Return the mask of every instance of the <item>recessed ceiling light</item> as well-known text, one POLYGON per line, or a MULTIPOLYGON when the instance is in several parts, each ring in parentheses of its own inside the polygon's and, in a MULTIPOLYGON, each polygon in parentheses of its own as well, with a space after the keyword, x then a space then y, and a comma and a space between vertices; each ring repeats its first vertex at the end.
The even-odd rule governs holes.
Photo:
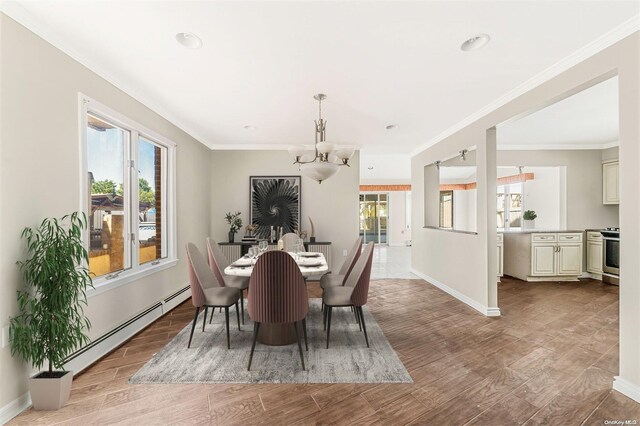
POLYGON ((397 124, 392 124, 385 126, 385 129, 388 130, 393 130, 398 128, 400 126, 397 124))
POLYGON ((193 49, 199 49, 202 45, 202 40, 197 36, 191 33, 186 32, 182 33, 179 33, 175 35, 177 41, 182 45, 188 48, 193 49))
POLYGON ((368 170, 373 170, 374 167, 372 166, 368 166, 368 170))
POLYGON ((244 125, 243 128, 247 130, 256 130, 256 127, 252 125, 246 124, 248 125, 244 125))
POLYGON ((485 34, 481 34, 467 40, 461 45, 460 49, 463 51, 470 51, 479 49, 488 43, 490 39, 489 35, 485 34))

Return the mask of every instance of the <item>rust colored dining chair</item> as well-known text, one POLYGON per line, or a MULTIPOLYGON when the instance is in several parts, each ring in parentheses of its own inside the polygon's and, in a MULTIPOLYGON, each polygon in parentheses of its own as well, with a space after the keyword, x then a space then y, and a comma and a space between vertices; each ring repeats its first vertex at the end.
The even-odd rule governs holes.
POLYGON ((237 290, 229 287, 220 286, 204 257, 196 246, 192 243, 186 243, 186 249, 188 262, 189 278, 192 295, 192 302, 196 309, 189 340, 188 349, 191 343, 197 320, 200 309, 204 306, 205 310, 203 320, 203 331, 205 330, 205 326, 208 308, 214 309, 219 307, 225 309, 227 340, 227 346, 230 350, 229 315, 229 307, 235 304, 238 324, 238 328, 240 331, 240 319, 238 305, 239 294, 237 290))
MULTIPOLYGON (((297 242, 300 238, 296 233, 288 233, 283 235, 282 239, 283 243, 283 247, 284 251, 288 252, 292 252, 294 249, 294 247, 297 242)), ((301 248, 300 246, 300 251, 303 252, 305 251, 304 244, 302 244, 301 248)))
MULTIPOLYGON (((224 272, 225 268, 229 266, 229 261, 220 249, 216 241, 210 238, 206 239, 208 253, 209 265, 219 283, 223 286, 237 289, 239 292, 240 303, 242 314, 242 324, 244 324, 244 290, 249 287, 249 277, 245 277, 226 275, 224 272)), ((210 322, 212 321, 214 311, 212 311, 210 322)))
POLYGON ((249 316, 254 322, 254 330, 253 339, 248 366, 248 370, 250 370, 257 337, 261 324, 282 324, 293 323, 297 340, 303 371, 305 368, 304 359, 298 327, 301 325, 303 330, 306 350, 308 350, 306 327, 306 318, 308 311, 308 299, 306 283, 298 266, 294 260, 288 253, 280 251, 268 251, 259 257, 251 275, 248 296, 248 310, 249 316))
POLYGON ((326 347, 329 348, 332 310, 335 307, 353 307, 360 326, 364 332, 367 347, 369 347, 368 337, 362 308, 367 302, 373 255, 374 243, 370 242, 366 246, 352 270, 343 286, 326 287, 323 296, 325 325, 327 333, 327 338, 326 347))
POLYGON ((322 276, 320 282, 320 287, 323 289, 333 286, 342 286, 345 282, 357 261, 360 255, 362 248, 363 238, 359 237, 349 252, 343 264, 337 274, 330 273, 322 276))

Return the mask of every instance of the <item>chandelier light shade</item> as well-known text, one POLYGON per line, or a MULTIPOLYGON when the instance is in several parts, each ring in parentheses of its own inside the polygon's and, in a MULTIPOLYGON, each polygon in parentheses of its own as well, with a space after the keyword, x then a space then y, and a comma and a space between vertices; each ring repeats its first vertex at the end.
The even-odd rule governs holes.
POLYGON ((294 164, 299 164, 299 169, 303 175, 312 179, 320 183, 334 175, 339 171, 339 166, 350 166, 349 161, 355 152, 355 148, 326 142, 326 122, 322 117, 322 101, 326 99, 326 95, 322 94, 315 94, 314 99, 318 101, 319 109, 319 118, 315 122, 315 143, 310 155, 308 148, 302 145, 295 145, 288 148, 288 152, 294 159, 294 164), (336 163, 330 160, 330 155, 336 157, 341 163, 336 163), (304 160, 309 157, 313 158, 308 161, 304 160))
POLYGON ((317 162, 313 162, 300 164, 300 170, 303 175, 320 183, 336 174, 339 170, 339 165, 334 163, 328 162, 317 162))

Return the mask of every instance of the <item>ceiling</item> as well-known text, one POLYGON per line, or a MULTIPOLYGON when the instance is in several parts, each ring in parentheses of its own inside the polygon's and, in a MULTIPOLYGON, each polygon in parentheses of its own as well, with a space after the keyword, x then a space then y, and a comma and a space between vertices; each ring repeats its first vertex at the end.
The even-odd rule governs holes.
POLYGON ((499 126, 497 130, 497 145, 513 148, 539 148, 597 149, 617 144, 618 140, 618 77, 613 77, 518 120, 499 126))
POLYGON ((636 1, 367 1, 243 2, 193 1, 55 1, 3 1, 2 9, 208 146, 215 149, 279 148, 288 144, 312 144, 318 103, 311 96, 320 92, 329 95, 322 107, 329 141, 361 145, 364 153, 406 155, 518 86, 637 15, 639 7, 636 1), (461 52, 460 43, 480 33, 488 33, 492 40, 479 51, 461 52), (189 31, 201 37, 203 46, 195 51, 177 44, 175 34, 189 31), (396 130, 384 130, 387 124, 399 124, 396 130))

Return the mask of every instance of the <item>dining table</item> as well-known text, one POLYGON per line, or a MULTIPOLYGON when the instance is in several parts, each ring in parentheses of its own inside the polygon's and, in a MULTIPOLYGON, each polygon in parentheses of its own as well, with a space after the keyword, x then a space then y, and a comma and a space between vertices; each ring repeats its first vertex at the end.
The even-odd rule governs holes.
MULTIPOLYGON (((260 343, 273 346, 281 346, 296 343, 297 340, 293 324, 261 324, 257 338, 260 343)), ((329 267, 323 254, 315 252, 303 252, 297 253, 288 252, 296 261, 302 275, 306 279, 313 276, 320 276, 329 272, 329 267)), ((226 275, 236 276, 250 277, 257 259, 246 255, 232 263, 223 270, 226 275)))

